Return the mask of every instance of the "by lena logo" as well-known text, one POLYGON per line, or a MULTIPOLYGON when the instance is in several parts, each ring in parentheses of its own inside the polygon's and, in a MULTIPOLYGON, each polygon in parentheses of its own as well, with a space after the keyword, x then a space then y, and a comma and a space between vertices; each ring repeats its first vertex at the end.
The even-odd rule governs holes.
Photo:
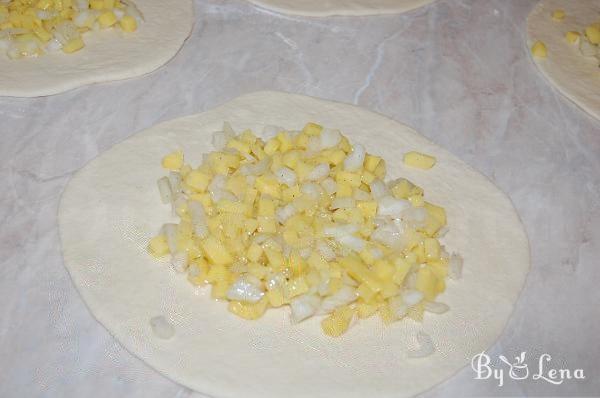
POLYGON ((496 367, 491 364, 491 358, 484 351, 472 357, 471 366, 476 375, 475 379, 481 380, 493 378, 498 381, 498 386, 503 386, 506 377, 515 380, 522 380, 530 378, 534 380, 541 380, 556 385, 560 385, 566 380, 574 379, 579 380, 585 379, 585 377, 583 369, 567 369, 553 367, 551 363, 552 357, 548 354, 542 354, 537 361, 537 369, 530 368, 526 360, 526 352, 522 352, 511 361, 507 359, 504 355, 499 355, 500 366, 496 367))

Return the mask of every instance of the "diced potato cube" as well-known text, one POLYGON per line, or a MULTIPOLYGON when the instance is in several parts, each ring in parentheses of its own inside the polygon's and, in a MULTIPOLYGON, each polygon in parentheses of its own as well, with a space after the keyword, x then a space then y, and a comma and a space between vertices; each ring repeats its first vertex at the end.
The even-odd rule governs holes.
POLYGON ((211 263, 216 264, 229 264, 233 262, 233 258, 224 245, 213 236, 210 236, 205 239, 201 241, 201 246, 205 254, 211 263))
POLYGON ((309 136, 315 136, 320 135, 322 130, 323 130, 323 127, 315 123, 310 122, 306 124, 301 132, 309 136))
POLYGON ((436 162, 436 158, 432 156, 418 152, 412 151, 405 154, 403 160, 406 165, 417 168, 424 169, 429 169, 433 167, 436 162))
POLYGON ((541 58, 546 58, 547 56, 547 49, 544 43, 540 41, 536 41, 533 45, 531 49, 531 52, 534 57, 541 58))
POLYGON ((255 320, 263 316, 266 311, 269 301, 267 298, 264 298, 255 303, 244 302, 236 301, 230 301, 228 305, 228 310, 234 314, 242 318, 249 320, 255 320))

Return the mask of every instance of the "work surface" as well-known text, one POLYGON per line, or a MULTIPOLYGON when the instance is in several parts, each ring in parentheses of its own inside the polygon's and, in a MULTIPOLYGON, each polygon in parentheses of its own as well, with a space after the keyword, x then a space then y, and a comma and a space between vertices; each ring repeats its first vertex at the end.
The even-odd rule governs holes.
POLYGON ((526 380, 514 380, 506 373, 502 388, 495 379, 477 380, 470 366, 422 396, 592 396, 600 394, 600 310, 600 152, 600 124, 556 92, 536 71, 525 45, 525 19, 534 1, 441 1, 406 14, 393 16, 320 19, 282 16, 261 10, 241 0, 196 1, 196 25, 184 48, 168 65, 142 78, 83 88, 52 97, 32 99, 0 98, 0 397, 203 397, 166 379, 125 351, 93 318, 73 286, 62 262, 56 219, 59 199, 71 175, 100 153, 138 131, 165 120, 206 110, 241 94, 266 89, 288 91, 357 104, 410 125, 489 177, 512 199, 530 238, 532 267, 514 314, 498 343, 487 352, 499 369, 499 354, 511 360, 525 350, 530 373, 526 380), (538 358, 545 352, 553 357, 543 368, 583 369, 585 380, 567 380, 558 385, 531 376, 538 371, 538 358))

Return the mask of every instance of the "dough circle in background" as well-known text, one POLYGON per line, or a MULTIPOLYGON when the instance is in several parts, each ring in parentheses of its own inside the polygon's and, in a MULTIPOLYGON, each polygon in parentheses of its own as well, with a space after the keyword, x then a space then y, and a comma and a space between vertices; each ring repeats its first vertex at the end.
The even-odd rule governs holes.
POLYGON ((135 4, 144 16, 145 21, 139 25, 136 32, 125 34, 117 29, 110 29, 84 34, 85 47, 76 53, 65 54, 61 51, 51 52, 39 57, 11 60, 4 53, 0 54, 0 96, 31 97, 52 95, 90 84, 125 79, 140 76, 151 72, 165 64, 177 53, 191 32, 194 21, 194 14, 192 0, 136 0, 135 4))
POLYGON ((286 14, 321 17, 337 15, 340 16, 353 16, 387 14, 403 13, 428 4, 436 0, 248 0, 251 2, 263 8, 286 14))
POLYGON ((541 59, 536 57, 532 57, 538 69, 547 80, 561 93, 595 118, 600 119, 600 70, 596 58, 581 55, 578 45, 567 42, 565 35, 567 31, 575 31, 582 32, 584 28, 600 19, 600 0, 543 0, 536 4, 527 19, 527 43, 529 52, 534 42, 540 40, 546 45, 548 53, 547 58, 541 59), (552 11, 559 9, 565 10, 566 16, 562 22, 554 21, 551 16, 552 11))
POLYGON ((529 246, 525 231, 509 199, 484 176, 408 127, 383 116, 355 106, 297 95, 277 92, 258 92, 244 95, 205 113, 168 121, 138 133, 93 160, 72 178, 62 197, 58 216, 64 261, 74 283, 93 315, 132 353, 163 374, 187 387, 215 397, 295 398, 304 397, 407 397, 428 389, 446 379, 468 364, 473 356, 491 346, 501 334, 514 308, 529 268, 529 246), (449 250, 459 252, 465 259, 463 278, 449 283, 439 300, 450 305, 450 311, 441 315, 427 314, 422 324, 407 320, 385 326, 377 316, 359 322, 338 339, 323 335, 318 317, 293 325, 286 309, 272 309, 257 321, 246 321, 228 312, 226 303, 211 301, 209 290, 192 286, 183 274, 176 274, 166 262, 157 262, 145 251, 149 240, 165 222, 173 221, 170 206, 161 204, 155 181, 166 173, 159 164, 164 154, 181 147, 188 161, 196 165, 210 148, 211 133, 220 130, 225 119, 238 131, 248 128, 260 132, 266 124, 299 130, 309 120, 337 129, 387 161, 388 177, 406 177, 423 187, 427 199, 447 209, 449 231, 443 240, 449 250), (426 171, 408 168, 401 162, 403 152, 415 149, 438 157, 436 167, 426 171), (438 350, 428 358, 409 359, 405 351, 416 347, 415 335, 421 329, 431 336, 438 350), (153 334, 149 319, 163 315, 176 328, 174 337, 164 341, 153 334))

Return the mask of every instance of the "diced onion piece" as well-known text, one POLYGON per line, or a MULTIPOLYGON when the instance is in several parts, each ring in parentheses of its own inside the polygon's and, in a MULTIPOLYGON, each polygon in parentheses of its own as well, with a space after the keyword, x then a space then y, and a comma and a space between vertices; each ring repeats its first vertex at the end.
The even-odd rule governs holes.
POLYGON ((312 294, 313 295, 303 295, 293 299, 290 303, 292 321, 297 323, 314 315, 319 308, 321 303, 321 298, 316 295, 312 294))
POLYGON ((322 241, 318 241, 317 244, 317 249, 326 261, 331 261, 335 259, 336 255, 334 251, 326 242, 322 241))
POLYGON ((177 250, 177 239, 176 241, 177 226, 176 224, 168 223, 163 225, 162 229, 162 233, 165 235, 169 249, 170 253, 175 253, 177 250))
POLYGON ((321 189, 319 185, 314 183, 306 183, 301 186, 301 192, 306 195, 313 199, 318 199, 321 193, 322 193, 321 189))
POLYGON ((207 223, 206 214, 204 208, 200 202, 194 201, 188 202, 188 207, 194 229, 195 234, 202 239, 206 238, 209 232, 207 223))
POLYGON ((371 193, 375 199, 378 199, 389 194, 389 191, 387 187, 384 182, 378 179, 372 181, 370 185, 369 185, 371 193))
POLYGON ((455 279, 460 279, 462 277, 463 261, 462 257, 459 255, 455 253, 454 253, 450 256, 449 265, 448 276, 452 279, 457 280, 455 279))
POLYGON ((422 331, 419 331, 416 336, 417 341, 419 345, 418 349, 408 351, 407 353, 408 357, 413 358, 421 358, 429 356, 435 352, 435 346, 430 336, 426 333, 422 331))
POLYGON ((322 181, 321 182, 320 184, 328 195, 331 195, 335 193, 337 189, 337 185, 335 181, 331 178, 327 178, 322 181))
POLYGON ((158 187, 162 203, 165 204, 171 203, 172 199, 172 192, 170 183, 169 178, 165 176, 165 177, 160 178, 157 182, 158 187))
POLYGON ((275 172, 275 175, 278 181, 283 184, 287 185, 289 187, 295 185, 297 178, 296 173, 291 169, 287 167, 282 167, 275 172))
POLYGON ((328 237, 338 238, 344 236, 350 235, 355 233, 359 230, 358 226, 350 224, 339 224, 331 227, 327 227, 323 229, 323 234, 328 237))
POLYGON ((183 273, 187 268, 189 264, 188 261, 188 257, 187 253, 183 252, 175 252, 171 257, 171 265, 176 272, 183 273))
POLYGON ((247 275, 237 279, 231 286, 227 293, 227 299, 233 300, 254 303, 258 302, 263 296, 264 292, 260 286, 260 282, 257 278, 247 275))
POLYGON ((406 200, 401 199, 397 199, 392 196, 385 196, 378 199, 379 204, 377 210, 377 215, 382 216, 386 216, 394 218, 401 218, 403 211, 411 207, 410 202, 406 200))
POLYGON ((366 152, 364 147, 360 144, 356 144, 353 148, 352 152, 348 155, 344 161, 344 169, 350 171, 355 171, 362 167, 365 158, 366 152))
POLYGON ((424 297, 423 293, 417 290, 406 290, 402 295, 403 302, 408 306, 411 307, 417 304, 422 301, 424 297))
POLYGON ((363 239, 356 237, 352 235, 348 235, 337 238, 338 242, 354 251, 359 252, 361 252, 365 247, 366 243, 363 239))
POLYGON ((279 223, 283 224, 284 223, 291 217, 296 213, 296 208, 290 203, 283 207, 278 208, 276 211, 276 217, 279 223))
POLYGON ((437 314, 442 314, 448 311, 449 310, 449 306, 447 304, 439 302, 426 302, 424 307, 425 311, 437 314))
POLYGON ((325 178, 329 175, 330 169, 328 164, 320 164, 316 166, 315 166, 311 172, 310 172, 306 178, 309 181, 317 181, 325 178))
POLYGON ((323 299, 320 309, 318 311, 319 314, 326 314, 331 312, 335 309, 342 306, 349 304, 353 302, 357 299, 356 289, 352 287, 344 285, 334 294, 323 299))
POLYGON ((320 138, 320 148, 323 149, 334 147, 340 143, 342 138, 339 130, 324 128, 321 133, 320 138))

